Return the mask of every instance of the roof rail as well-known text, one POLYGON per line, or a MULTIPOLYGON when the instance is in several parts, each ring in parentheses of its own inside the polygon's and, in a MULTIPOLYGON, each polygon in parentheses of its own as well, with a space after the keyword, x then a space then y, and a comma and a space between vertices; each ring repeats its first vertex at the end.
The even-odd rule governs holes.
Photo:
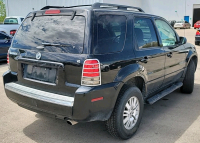
POLYGON ((134 9, 135 9, 141 12, 145 12, 141 9, 142 8, 129 6, 123 5, 112 4, 106 3, 94 3, 92 6, 93 10, 94 9, 109 8, 107 9, 112 8, 110 9, 115 8, 122 10, 130 10, 127 8, 134 9))
POLYGON ((140 12, 144 12, 141 8, 137 7, 128 6, 124 5, 111 4, 107 3, 95 3, 92 5, 84 5, 68 6, 69 7, 61 6, 46 6, 41 9, 42 10, 53 8, 71 8, 78 7, 91 6, 92 9, 101 9, 105 8, 110 9, 116 8, 121 10, 125 10, 129 11, 129 10, 131 11, 133 9, 138 10, 140 12))

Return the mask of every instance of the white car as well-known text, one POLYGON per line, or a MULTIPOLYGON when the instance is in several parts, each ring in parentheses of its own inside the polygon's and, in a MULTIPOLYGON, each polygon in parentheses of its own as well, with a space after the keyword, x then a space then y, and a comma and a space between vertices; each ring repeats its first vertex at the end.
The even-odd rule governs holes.
POLYGON ((22 22, 24 18, 25 17, 17 16, 12 16, 10 17, 6 17, 3 24, 0 25, 0 32, 3 32, 7 34, 8 35, 9 35, 13 36, 15 33, 17 29, 18 29, 22 22))
POLYGON ((178 28, 190 29, 191 25, 191 24, 186 21, 177 21, 174 26, 175 29, 178 28))

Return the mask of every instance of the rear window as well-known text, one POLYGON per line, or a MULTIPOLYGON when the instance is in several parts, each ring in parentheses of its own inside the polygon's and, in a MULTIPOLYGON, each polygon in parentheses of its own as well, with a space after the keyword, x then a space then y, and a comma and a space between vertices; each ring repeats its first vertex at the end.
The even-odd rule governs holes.
POLYGON ((17 18, 7 18, 4 20, 4 24, 18 24, 18 22, 17 18))
POLYGON ((38 17, 35 17, 33 21, 31 21, 32 17, 26 19, 22 24, 14 38, 13 45, 11 45, 15 48, 26 49, 33 49, 33 50, 38 46, 44 46, 47 51, 47 48, 49 52, 68 53, 82 53, 83 49, 84 32, 85 26, 85 17, 81 16, 75 16, 73 20, 71 20, 71 16, 42 16, 38 17), (45 45, 44 43, 54 44, 55 45, 56 44, 57 46, 45 45))
POLYGON ((97 28, 97 45, 94 49, 94 53, 97 54, 109 53, 113 53, 121 51, 123 48, 125 39, 126 31, 126 18, 125 16, 115 15, 101 15, 98 17, 97 28))

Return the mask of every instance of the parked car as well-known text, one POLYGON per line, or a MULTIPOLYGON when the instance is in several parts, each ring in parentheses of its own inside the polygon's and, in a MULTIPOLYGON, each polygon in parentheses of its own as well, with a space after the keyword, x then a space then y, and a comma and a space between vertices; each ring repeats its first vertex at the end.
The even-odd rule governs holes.
POLYGON ((198 28, 196 29, 200 28, 200 20, 198 21, 194 24, 194 29, 195 29, 198 28))
POLYGON ((200 41, 200 29, 198 29, 195 36, 195 45, 199 45, 200 41))
POLYGON ((120 5, 101 3, 96 3, 88 8, 79 6, 71 7, 59 7, 47 6, 38 11, 29 14, 25 19, 14 38, 11 46, 9 49, 9 61, 10 69, 3 74, 3 78, 7 97, 22 107, 37 112, 43 112, 51 114, 57 118, 66 120, 69 124, 73 125, 79 122, 106 121, 106 126, 109 133, 122 139, 127 139, 132 137, 137 130, 141 121, 144 108, 144 104, 152 104, 178 88, 184 93, 192 93, 194 85, 194 75, 197 65, 197 53, 194 45, 187 43, 186 37, 180 37, 164 18, 158 16, 147 14, 140 8, 120 5))
POLYGON ((2 32, 0 32, 0 61, 5 61, 7 58, 8 49, 9 49, 12 39, 12 37, 2 32))
POLYGON ((191 28, 191 24, 186 21, 177 21, 174 26, 175 29, 178 28, 190 29, 191 28))
POLYGON ((168 21, 173 28, 176 22, 175 20, 170 20, 168 21))
POLYGON ((3 32, 7 34, 8 35, 14 36, 15 33, 17 29, 18 29, 24 18, 19 16, 14 16, 10 17, 6 17, 3 24, 0 25, 0 32, 3 32))

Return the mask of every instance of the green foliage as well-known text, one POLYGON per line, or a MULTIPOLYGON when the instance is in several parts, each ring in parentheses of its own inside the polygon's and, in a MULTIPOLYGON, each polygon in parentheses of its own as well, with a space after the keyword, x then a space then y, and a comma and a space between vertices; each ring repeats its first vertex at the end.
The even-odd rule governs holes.
POLYGON ((3 0, 0 0, 0 23, 3 22, 6 16, 6 12, 5 3, 4 5, 3 0))

